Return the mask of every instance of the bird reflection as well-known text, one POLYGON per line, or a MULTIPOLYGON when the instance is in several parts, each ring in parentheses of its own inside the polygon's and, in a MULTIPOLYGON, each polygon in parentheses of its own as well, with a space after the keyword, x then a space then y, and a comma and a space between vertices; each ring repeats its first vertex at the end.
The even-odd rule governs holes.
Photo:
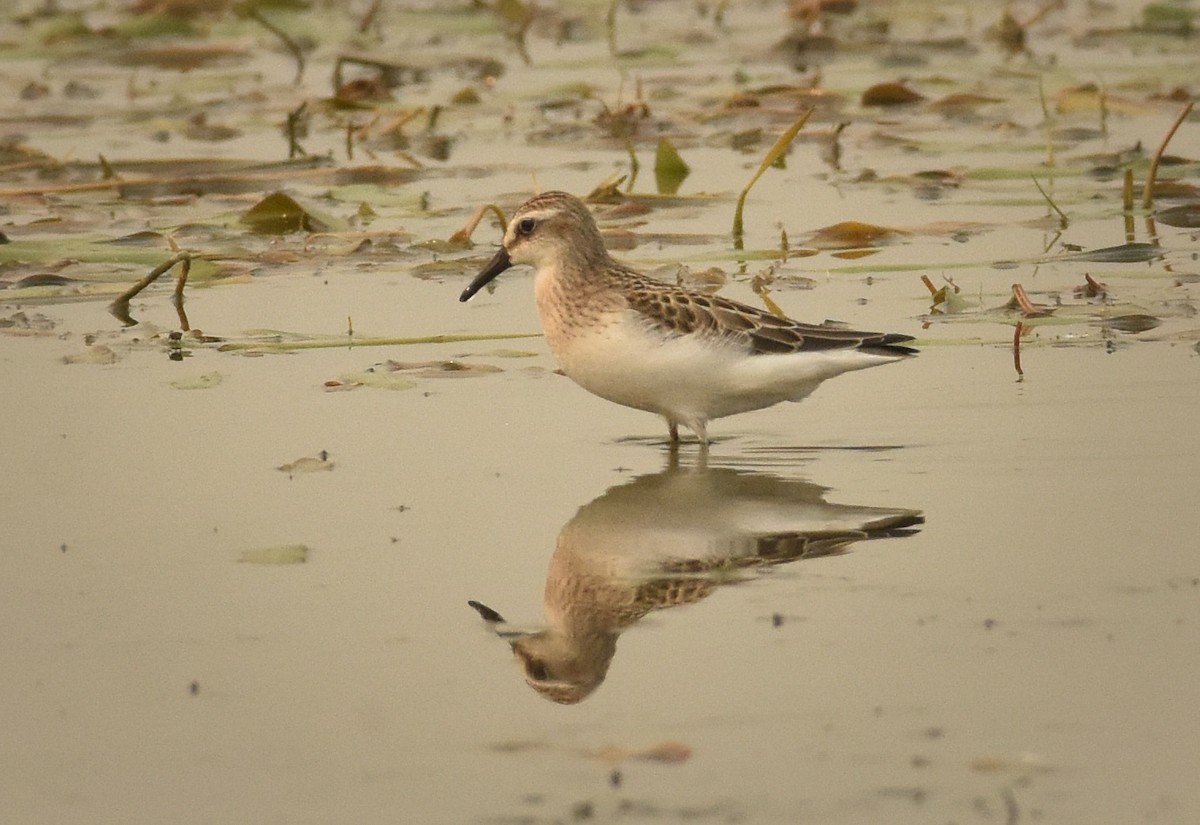
POLYGON ((531 632, 510 626, 497 611, 473 600, 470 604, 509 643, 531 687, 545 697, 563 704, 576 704, 591 694, 605 679, 621 633, 651 611, 701 601, 719 586, 748 578, 757 568, 838 553, 855 541, 910 534, 924 521, 920 511, 835 504, 824 501, 825 489, 807 482, 764 473, 716 467, 670 468, 614 487, 581 508, 561 530, 549 566, 544 594, 545 626, 531 632))

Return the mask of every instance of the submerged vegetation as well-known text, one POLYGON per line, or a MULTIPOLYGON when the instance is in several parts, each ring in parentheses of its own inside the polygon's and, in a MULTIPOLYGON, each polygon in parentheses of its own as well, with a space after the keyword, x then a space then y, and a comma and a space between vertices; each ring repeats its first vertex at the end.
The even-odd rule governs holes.
MULTIPOLYGON (((1048 325, 1075 325, 1069 338, 1047 334, 1045 342, 1102 343, 1150 335, 1112 322, 1127 315, 1154 318, 1157 337, 1191 342, 1200 336, 1190 321, 1200 194, 1200 132, 1192 106, 1197 65, 1194 15, 1186 4, 1149 3, 1090 17, 1052 2, 1017 13, 972 4, 799 2, 784 6, 582 3, 553 10, 517 0, 434 8, 377 2, 353 7, 275 0, 206 3, 162 0, 129 4, 25 4, 0 18, 0 57, 10 102, 0 134, 0 295, 7 319, 60 301, 109 300, 121 324, 137 325, 135 300, 156 301, 152 282, 175 266, 179 330, 189 331, 183 291, 289 275, 298 263, 355 266, 457 282, 480 265, 471 236, 490 210, 503 223, 504 209, 547 178, 591 179, 590 198, 613 245, 641 256, 653 243, 664 259, 717 263, 716 281, 745 281, 774 309, 769 287, 812 283, 811 274, 903 281, 914 302, 929 290, 933 303, 897 310, 906 317, 921 314, 930 340, 999 342, 1048 325), (1004 302, 1014 280, 1057 311, 1037 314, 1004 302), (1079 296, 1089 264, 1104 268, 1105 290, 1079 296), (696 220, 709 231, 651 234, 656 227, 696 220), (938 333, 948 321, 977 321, 970 336, 938 333), (642 189, 639 158, 653 157, 654 190, 642 189)), ((220 338, 194 340, 231 350, 266 346, 253 336, 222 328, 220 338)), ((358 338, 356 346, 436 339, 397 328, 397 334, 358 338)), ((322 336, 298 329, 280 348, 318 346, 322 336)), ((445 329, 445 341, 479 337, 445 329)))

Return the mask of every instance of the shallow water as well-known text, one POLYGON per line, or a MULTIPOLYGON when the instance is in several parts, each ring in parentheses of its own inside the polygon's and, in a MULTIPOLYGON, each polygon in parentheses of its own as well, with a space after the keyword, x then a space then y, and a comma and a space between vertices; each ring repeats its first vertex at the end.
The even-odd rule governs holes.
MULTIPOLYGON (((885 67, 888 45, 848 47, 823 65, 824 84, 848 101, 806 132, 846 117, 841 172, 804 140, 754 188, 746 207, 748 261, 742 271, 728 234, 736 195, 794 113, 735 117, 730 130, 765 124, 768 137, 750 154, 735 153, 706 118, 748 73, 753 87, 800 82, 785 60, 762 53, 785 29, 776 7, 727 8, 725 31, 678 3, 618 15, 623 48, 664 41, 673 55, 619 65, 607 56, 597 9, 591 36, 558 46, 534 29, 529 68, 479 15, 384 14, 384 51, 406 45, 437 67, 447 52, 497 55, 509 68, 474 110, 447 108, 439 128, 455 138, 450 161, 429 164, 415 184, 337 192, 335 184, 281 178, 288 191, 348 221, 369 200, 374 250, 347 253, 359 236, 252 238, 235 218, 269 190, 164 203, 106 193, 13 195, 1 229, 16 245, 196 224, 183 246, 224 257, 216 277, 187 289, 190 325, 229 343, 342 338, 344 344, 284 353, 228 350, 184 336, 180 361, 166 334, 178 324, 165 282, 133 299, 134 326, 122 329, 105 304, 153 264, 86 259, 58 271, 54 254, 21 272, 67 271, 75 281, 54 294, 0 290, 0 319, 45 317, 52 329, 1 335, 0 616, 8 640, 0 681, 0 806, 18 822, 550 822, 615 819, 723 822, 1188 822, 1200 815, 1196 706, 1200 699, 1200 516, 1193 504, 1197 465, 1196 230, 1137 221, 1127 237, 1118 182, 1070 171, 1069 159, 1144 143, 1137 178, 1180 107, 1150 96, 1196 76, 1187 40, 1120 38, 1086 48, 1087 17, 1078 10, 1030 28, 1035 61, 1002 59, 973 6, 898 5, 890 44, 957 31, 980 49, 968 56, 926 49, 927 64, 901 72, 885 67), (485 220, 470 251, 434 252, 409 243, 448 238, 482 201, 514 206, 538 183, 583 194, 629 164, 627 150, 591 125, 596 99, 576 100, 575 137, 546 138, 536 103, 585 78, 603 101, 630 100, 634 76, 693 170, 676 201, 653 198, 653 131, 640 134, 638 193, 650 212, 603 221, 626 261, 723 268, 731 297, 759 303, 748 282, 775 260, 772 299, 790 314, 918 335, 919 358, 832 381, 804 402, 714 422, 707 461, 690 445, 672 461, 660 420, 595 399, 558 374, 541 338, 363 347, 371 337, 537 332, 528 273, 516 269, 464 307, 456 296, 500 233, 485 220), (511 643, 572 624, 588 629, 577 664, 589 689, 574 705, 548 701, 528 685, 511 643), (1114 96, 1106 135, 1062 144, 1047 168, 1037 84, 1050 94, 1101 75, 1114 96), (904 73, 927 92, 979 90, 1005 99, 978 118, 948 119, 923 108, 877 113, 856 104, 863 87, 904 73), (815 230, 844 220, 869 221, 912 232, 862 259, 778 254, 780 225, 796 248, 815 230), (1020 381, 1011 351, 1016 313, 1000 311, 1016 282, 1057 312, 1022 341, 1020 381), (1061 243, 1092 249, 1155 240, 1164 257, 1118 264, 1069 259, 1061 243), (920 274, 952 276, 971 305, 953 319, 933 317, 920 274), (879 510, 922 513, 923 522, 841 546, 842 529, 879 518, 879 510), (384 370, 387 359, 491 365, 498 371, 384 370), (1151 314, 1160 325, 1135 335, 1102 328, 1104 317, 1151 314), (961 172, 961 185, 932 190, 903 176, 930 168, 961 172), (1063 232, 1024 170, 1034 170, 1072 220, 1063 232), (304 563, 264 563, 264 550, 304 545, 304 563), (1074 296, 1086 273, 1109 287, 1107 301, 1074 296), (481 601, 508 621, 491 628, 466 602, 481 601), (826 541, 790 560, 805 530, 826 541), (407 390, 349 385, 402 378, 407 390), (444 272, 420 268, 447 257, 464 259, 444 272)), ((89 156, 96 141, 110 162, 191 155, 278 161, 283 114, 327 90, 333 53, 355 43, 341 22, 312 56, 301 88, 262 31, 219 23, 213 33, 251 44, 245 65, 152 75, 162 92, 247 129, 234 144, 150 139, 154 128, 176 129, 188 113, 162 109, 149 126, 105 112, 77 131, 39 126, 37 103, 21 103, 7 125, 52 157, 89 156)), ((11 77, 85 78, 114 95, 131 77, 109 59, 50 57, 8 62, 11 77)), ((333 151, 335 168, 408 162, 390 151, 349 162, 337 123, 315 119, 308 151, 333 151)), ((1171 175, 1195 185, 1200 136, 1194 114, 1171 143, 1171 175)), ((448 69, 402 92, 406 106, 441 102, 468 82, 448 69)), ((1062 111, 1055 125, 1096 126, 1096 111, 1062 111)), ((20 171, 5 171, 5 189, 35 187, 20 171)), ((1138 5, 1094 23, 1127 24, 1138 5)))

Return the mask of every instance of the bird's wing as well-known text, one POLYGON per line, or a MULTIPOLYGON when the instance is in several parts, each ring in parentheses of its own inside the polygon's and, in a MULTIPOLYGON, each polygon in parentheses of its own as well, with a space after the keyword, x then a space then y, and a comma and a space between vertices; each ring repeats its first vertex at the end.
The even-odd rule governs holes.
POLYGON ((626 291, 626 297, 631 308, 653 324, 670 333, 681 335, 695 333, 713 336, 742 344, 754 354, 781 354, 839 349, 863 348, 893 355, 913 354, 915 350, 900 345, 913 337, 901 334, 854 331, 830 325, 817 325, 801 323, 719 296, 707 295, 680 288, 664 289, 658 284, 634 286, 626 291))

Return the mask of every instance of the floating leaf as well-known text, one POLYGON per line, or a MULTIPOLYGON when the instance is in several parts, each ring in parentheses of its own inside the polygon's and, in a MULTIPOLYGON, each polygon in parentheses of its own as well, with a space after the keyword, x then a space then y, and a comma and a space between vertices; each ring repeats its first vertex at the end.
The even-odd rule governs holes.
POLYGON ((864 91, 861 100, 861 105, 865 106, 883 107, 905 105, 915 103, 925 99, 923 95, 898 82, 885 82, 873 86, 864 91))
POLYGON ((334 96, 335 102, 343 106, 355 106, 359 104, 369 104, 389 101, 393 99, 391 90, 384 76, 354 78, 338 87, 334 96))
POLYGON ((654 169, 655 173, 657 190, 661 194, 671 195, 677 192, 682 182, 690 173, 690 168, 683 160, 674 146, 667 138, 663 137, 658 142, 654 169))
POLYGON ((856 221, 847 221, 817 229, 808 239, 808 243, 822 249, 854 249, 876 245, 894 237, 907 234, 900 230, 856 221))
POLYGON ((1147 331, 1161 325, 1161 320, 1153 316, 1145 314, 1128 314, 1102 320, 1101 324, 1106 328, 1125 333, 1138 333, 1147 331))
POLYGON ((238 562, 245 563, 268 565, 278 565, 297 564, 306 562, 309 551, 308 547, 302 544, 292 544, 248 550, 242 553, 238 562))
POLYGON ((843 260, 855 260, 867 257, 875 254, 880 250, 873 248, 861 248, 857 249, 841 250, 830 253, 834 257, 843 260))
POLYGON ((1197 15, 1197 9, 1189 8, 1184 4, 1164 2, 1147 4, 1142 11, 1143 18, 1142 23, 1144 29, 1150 33, 1187 36, 1193 33, 1197 15))
POLYGON ((387 360, 382 367, 391 372, 408 372, 417 374, 422 377, 470 377, 501 372, 501 368, 487 364, 468 363, 456 360, 445 360, 406 362, 387 360))
POLYGON ((1163 255, 1163 249, 1155 244, 1143 242, 1134 242, 1116 246, 1084 251, 1061 256, 1048 260, 1069 260, 1112 263, 1135 263, 1155 260, 1163 255))
POLYGON ((930 103, 929 108, 933 110, 949 113, 967 112, 981 106, 1004 101, 1000 98, 970 93, 950 94, 930 103))
POLYGON ((330 232, 346 228, 338 222, 323 216, 319 217, 312 211, 304 207, 288 194, 278 191, 266 196, 242 216, 241 221, 257 233, 279 235, 302 231, 309 232, 330 232))
POLYGON ((455 105, 476 105, 481 103, 482 101, 477 91, 472 87, 468 86, 453 95, 450 102, 455 105))
POLYGON ((534 11, 527 5, 519 0, 498 0, 493 9, 494 13, 506 22, 516 27, 522 27, 534 15, 534 11))
POLYGON ((417 381, 411 378, 393 373, 368 370, 341 376, 336 382, 326 382, 325 386, 328 391, 342 390, 366 386, 378 389, 395 390, 404 390, 411 389, 417 386, 417 381))
MULTIPOLYGON (((118 64, 128 66, 151 66, 169 70, 188 71, 213 64, 232 65, 245 62, 252 57, 252 53, 242 45, 215 43, 202 43, 196 44, 174 41, 168 46, 122 47, 113 54, 112 59, 118 64)), ((176 25, 182 19, 169 15, 158 15, 154 20, 176 25)), ((151 32, 156 36, 169 35, 174 37, 187 32, 171 31, 167 32, 151 32)), ((141 35, 130 33, 135 37, 141 35)))
MULTIPOLYGON (((1157 221, 1169 226, 1180 228, 1200 228, 1200 202, 1192 202, 1179 205, 1156 211, 1154 216, 1157 221)), ((1155 194, 1161 194, 1156 189, 1155 194)))
POLYGON ((690 747, 682 743, 671 741, 667 741, 631 753, 631 758, 664 763, 681 763, 688 760, 693 755, 690 747))

